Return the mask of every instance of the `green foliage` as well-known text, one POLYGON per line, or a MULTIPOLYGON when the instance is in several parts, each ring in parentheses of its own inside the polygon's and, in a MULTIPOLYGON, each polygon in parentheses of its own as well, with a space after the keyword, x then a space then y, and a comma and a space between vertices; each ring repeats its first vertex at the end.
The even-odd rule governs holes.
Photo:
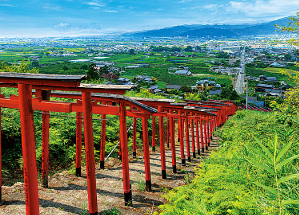
POLYGON ((184 98, 188 100, 194 100, 198 101, 202 100, 206 101, 207 99, 206 95, 202 92, 203 93, 193 93, 185 94, 185 97, 184 98))
POLYGON ((216 54, 217 58, 229 58, 229 54, 225 52, 220 52, 216 54))
POLYGON ((113 208, 111 209, 105 210, 101 213, 104 215, 120 215, 121 213, 117 208, 113 208))
POLYGON ((289 18, 289 21, 287 25, 285 26, 275 25, 276 28, 282 32, 294 33, 297 34, 297 38, 293 38, 288 40, 289 43, 293 45, 298 45, 299 43, 299 39, 298 35, 299 31, 299 12, 297 12, 297 16, 293 16, 289 18))
POLYGON ((135 50, 134 49, 130 49, 129 52, 129 54, 133 55, 134 53, 135 55, 135 50))
POLYGON ((94 63, 90 65, 88 70, 87 73, 87 79, 90 80, 95 80, 99 79, 99 73, 97 71, 96 66, 94 63))
POLYGON ((190 184, 176 188, 165 196, 169 203, 161 206, 162 214, 276 214, 299 214, 299 208, 298 204, 299 194, 299 189, 298 185, 299 179, 299 145, 297 141, 299 134, 299 116, 281 112, 266 113, 254 111, 243 111, 237 112, 224 126, 218 133, 221 138, 219 150, 211 153, 210 156, 201 163, 196 170, 196 177, 190 184))
POLYGON ((139 191, 143 192, 144 190, 145 192, 146 185, 141 173, 137 176, 137 183, 135 183, 139 191))
POLYGON ((38 73, 39 71, 35 67, 31 68, 30 65, 30 61, 24 61, 24 60, 20 62, 20 64, 7 65, 3 60, 1 64, 1 68, 4 72, 8 72, 23 73, 38 73))

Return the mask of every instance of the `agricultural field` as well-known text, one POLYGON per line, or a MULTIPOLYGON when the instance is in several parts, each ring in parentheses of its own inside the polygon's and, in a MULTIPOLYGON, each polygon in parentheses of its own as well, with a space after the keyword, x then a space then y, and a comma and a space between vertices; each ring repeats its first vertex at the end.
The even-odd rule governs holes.
MULTIPOLYGON (((40 73, 57 74, 86 74, 88 67, 85 67, 92 62, 82 63, 70 63, 69 60, 85 59, 108 62, 114 62, 116 67, 127 70, 120 76, 132 79, 137 75, 147 75, 155 78, 158 80, 159 86, 164 87, 168 84, 181 85, 195 85, 196 81, 208 77, 215 77, 220 83, 224 87, 232 83, 232 78, 228 76, 220 76, 210 71, 210 65, 203 62, 207 60, 217 60, 213 58, 206 58, 205 53, 196 53, 194 57, 180 57, 170 56, 169 53, 159 52, 152 52, 149 57, 145 52, 139 52, 135 54, 121 53, 113 53, 112 55, 105 57, 98 57, 94 54, 89 55, 85 52, 88 50, 85 48, 42 48, 37 47, 35 48, 12 48, 8 51, 4 50, 0 53, 0 60, 14 64, 24 60, 31 60, 33 66, 38 68, 40 73), (187 77, 174 75, 168 72, 168 67, 178 67, 180 66, 189 67, 194 76, 187 77), (127 66, 136 64, 149 64, 150 68, 126 69, 124 68, 127 66), (51 56, 55 53, 71 53, 77 56, 51 56), (38 61, 34 60, 33 56, 38 57, 38 61)), ((185 54, 192 54, 192 52, 186 52, 185 54)))

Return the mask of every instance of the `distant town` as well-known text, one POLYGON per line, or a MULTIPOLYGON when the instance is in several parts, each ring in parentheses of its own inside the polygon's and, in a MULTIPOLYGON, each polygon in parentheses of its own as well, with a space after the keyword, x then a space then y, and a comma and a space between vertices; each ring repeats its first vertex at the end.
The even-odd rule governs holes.
POLYGON ((15 38, 0 38, 0 59, 2 63, 1 71, 5 71, 5 65, 15 65, 25 61, 30 61, 30 66, 38 69, 40 73, 79 74, 88 74, 92 68, 96 74, 92 80, 103 84, 134 85, 137 90, 144 89, 153 94, 158 94, 184 99, 186 94, 195 93, 199 94, 204 98, 222 98, 225 91, 237 91, 238 96, 225 99, 237 100, 239 104, 244 103, 245 88, 248 81, 249 103, 261 106, 267 105, 267 100, 282 100, 285 92, 295 84, 283 72, 287 70, 299 70, 295 65, 298 61, 298 47, 290 45, 285 38, 270 36, 268 37, 257 37, 248 39, 214 40, 208 40, 204 41, 180 37, 170 38, 145 38, 141 39, 127 38, 15 38), (239 83, 237 78, 244 73, 243 80, 239 83), (244 59, 242 63, 242 51, 244 59))

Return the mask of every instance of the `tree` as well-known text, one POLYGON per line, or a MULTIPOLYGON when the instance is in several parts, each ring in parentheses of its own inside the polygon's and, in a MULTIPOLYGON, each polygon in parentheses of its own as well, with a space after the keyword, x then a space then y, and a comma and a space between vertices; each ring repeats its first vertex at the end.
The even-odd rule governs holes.
POLYGON ((133 55, 134 53, 135 55, 135 50, 134 49, 130 49, 129 52, 129 54, 133 55))
POLYGON ((218 52, 220 53, 216 54, 217 58, 229 58, 229 54, 224 52, 218 52))
POLYGON ((69 70, 68 69, 68 68, 65 64, 62 69, 65 71, 69 70))
POLYGON ((182 86, 180 90, 183 92, 191 92, 191 87, 187 85, 183 86, 182 86))
POLYGON ((288 42, 292 45, 299 45, 299 11, 298 13, 297 11, 296 16, 290 17, 289 20, 288 24, 286 26, 276 25, 275 26, 279 31, 284 32, 295 34, 298 36, 295 38, 289 39, 288 42))
POLYGON ((100 68, 100 69, 99 73, 102 74, 104 73, 107 74, 109 73, 109 68, 106 64, 104 67, 100 68))
POLYGON ((235 90, 234 90, 232 85, 231 85, 227 87, 224 87, 221 92, 220 96, 222 99, 231 100, 236 100, 240 99, 240 97, 235 90))
POLYGON ((40 71, 35 67, 34 67, 31 69, 29 65, 30 65, 30 61, 26 61, 22 60, 19 64, 7 65, 3 60, 1 67, 2 70, 4 70, 4 72, 8 72, 23 73, 37 73, 40 71))
POLYGON ((87 72, 87 79, 90 80, 99 79, 99 75, 97 71, 96 66, 93 62, 89 67, 88 71, 87 72))
POLYGON ((202 50, 201 46, 196 46, 196 50, 200 52, 201 52, 201 48, 202 50))
POLYGON ((191 46, 187 46, 185 49, 186 52, 192 52, 193 51, 191 46))
POLYGON ((35 67, 39 67, 39 62, 35 60, 33 61, 32 62, 32 66, 35 67))
POLYGON ((287 53, 287 54, 284 55, 284 59, 287 61, 289 61, 292 57, 292 55, 287 53))

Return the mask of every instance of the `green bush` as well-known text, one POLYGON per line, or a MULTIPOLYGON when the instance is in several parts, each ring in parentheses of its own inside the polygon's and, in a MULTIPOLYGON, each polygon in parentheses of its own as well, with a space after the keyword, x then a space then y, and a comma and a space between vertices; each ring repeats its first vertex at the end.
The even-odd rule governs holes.
POLYGON ((169 203, 161 206, 162 214, 278 214, 299 214, 298 200, 299 198, 299 189, 298 184, 299 180, 299 162, 298 158, 299 150, 297 139, 299 134, 299 117, 279 112, 266 113, 254 111, 247 111, 243 110, 238 112, 231 120, 227 121, 223 128, 217 133, 221 138, 219 150, 211 153, 210 156, 201 163, 196 170, 196 178, 188 185, 182 186, 175 189, 165 196, 169 203))

